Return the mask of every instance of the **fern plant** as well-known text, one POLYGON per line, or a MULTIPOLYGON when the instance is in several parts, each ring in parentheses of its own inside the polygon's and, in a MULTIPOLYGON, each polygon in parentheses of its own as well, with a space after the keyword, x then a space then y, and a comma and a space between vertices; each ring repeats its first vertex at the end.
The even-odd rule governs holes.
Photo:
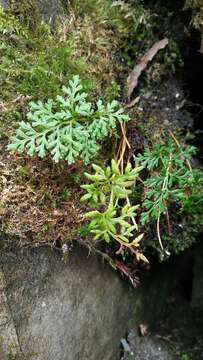
POLYGON ((129 199, 129 196, 132 191, 131 189, 134 185, 137 177, 141 169, 140 167, 135 167, 134 170, 129 162, 122 174, 116 161, 112 159, 111 166, 104 168, 94 164, 92 166, 95 172, 94 174, 84 173, 90 183, 80 186, 86 190, 86 194, 82 196, 81 201, 88 203, 94 210, 90 211, 85 214, 85 218, 90 219, 89 229, 93 236, 94 240, 103 240, 108 243, 115 241, 119 244, 121 248, 129 249, 132 253, 136 255, 137 260, 147 261, 146 257, 138 250, 143 234, 134 236, 139 231, 135 220, 136 212, 140 205, 131 206, 129 199), (119 203, 120 199, 122 203, 119 203))
POLYGON ((117 123, 130 120, 128 115, 123 114, 123 109, 118 109, 118 102, 115 100, 105 106, 101 100, 98 100, 95 107, 87 100, 87 94, 83 90, 80 78, 77 74, 69 82, 69 86, 61 88, 65 96, 57 96, 55 100, 50 99, 45 103, 39 101, 30 103, 30 110, 27 115, 29 122, 21 121, 14 137, 8 147, 9 151, 16 151, 25 152, 31 156, 37 155, 42 158, 50 152, 55 163, 64 158, 70 164, 74 163, 78 157, 87 165, 99 150, 99 142, 109 135, 116 127, 117 123))
POLYGON ((174 204, 178 205, 180 208, 184 209, 186 203, 191 203, 186 200, 190 198, 190 196, 194 197, 194 189, 197 183, 196 178, 190 164, 190 160, 196 149, 192 146, 188 146, 184 148, 171 139, 165 144, 156 144, 153 149, 146 149, 144 153, 139 155, 135 158, 135 162, 142 165, 141 166, 149 171, 149 177, 143 182, 144 186, 144 192, 143 211, 141 215, 141 223, 144 225, 154 219, 157 221, 157 235, 161 249, 163 250, 163 246, 160 233, 160 217, 165 213, 167 221, 169 236, 172 233, 168 209, 174 204))
POLYGON ((114 159, 111 160, 111 166, 107 166, 106 169, 94 164, 93 163, 92 167, 95 172, 94 174, 85 173, 86 178, 92 183, 80 186, 88 192, 81 198, 81 201, 88 201, 92 206, 96 206, 99 204, 105 205, 107 202, 112 204, 117 203, 119 199, 125 199, 131 194, 132 190, 128 188, 133 186, 141 168, 142 167, 137 167, 133 169, 129 162, 122 175, 118 165, 114 159))
POLYGON ((194 174, 188 162, 195 152, 195 148, 192 146, 188 146, 185 148, 177 147, 171 139, 165 144, 156 144, 153 149, 149 149, 145 150, 144 154, 140 155, 135 159, 137 163, 141 164, 142 167, 149 170, 149 177, 144 182, 145 190, 145 196, 143 206, 146 210, 142 214, 141 220, 143 225, 152 218, 157 219, 162 214, 166 212, 168 202, 175 202, 181 205, 185 198, 188 197, 194 185, 194 174))

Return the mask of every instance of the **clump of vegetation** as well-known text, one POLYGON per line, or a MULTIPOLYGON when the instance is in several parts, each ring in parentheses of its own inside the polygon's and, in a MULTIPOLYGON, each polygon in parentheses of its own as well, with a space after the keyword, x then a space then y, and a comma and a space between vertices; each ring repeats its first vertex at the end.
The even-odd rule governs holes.
POLYGON ((186 148, 182 148, 179 144, 175 144, 171 138, 166 144, 156 144, 153 149, 147 149, 135 159, 142 167, 148 170, 149 176, 143 183, 145 188, 143 206, 144 211, 142 213, 141 218, 141 222, 143 225, 153 219, 157 220, 157 232, 160 245, 163 251, 163 247, 160 234, 160 217, 162 214, 166 214, 169 230, 169 234, 171 234, 171 228, 168 209, 172 207, 174 203, 180 208, 184 209, 185 203, 186 205, 195 190, 197 183, 189 161, 190 161, 195 152, 195 148, 191 146, 187 146, 186 148))
POLYGON ((0 66, 1 73, 0 78, 1 90, 0 94, 4 102, 13 101, 17 98, 19 98, 19 94, 34 98, 46 99, 56 95, 59 91, 62 84, 70 78, 75 71, 81 74, 86 70, 85 63, 77 59, 71 60, 71 48, 69 43, 63 43, 59 42, 55 35, 51 33, 49 26, 42 23, 39 28, 37 33, 32 32, 10 13, 4 12, 0 7, 0 38, 2 43, 0 50, 1 57, 0 66))
POLYGON ((8 145, 8 149, 14 151, 25 151, 31 156, 37 155, 42 158, 46 156, 47 152, 50 152, 54 161, 57 162, 62 159, 65 159, 69 165, 74 163, 79 156, 85 164, 88 164, 98 151, 98 141, 102 140, 109 135, 112 130, 116 128, 117 123, 130 120, 128 116, 124 114, 122 108, 118 109, 118 102, 115 100, 105 106, 101 99, 96 102, 96 109, 94 109, 91 103, 86 101, 87 95, 83 90, 79 76, 75 75, 69 82, 69 87, 63 87, 64 97, 58 95, 54 101, 50 99, 45 104, 40 101, 30 103, 31 109, 27 116, 31 123, 21 122, 14 138, 12 144, 8 145))
MULTIPOLYGON (((0 161, 1 172, 0 185, 2 194, 0 203, 1 231, 9 235, 17 235, 23 243, 49 243, 53 245, 62 246, 74 238, 78 228, 88 223, 88 231, 101 246, 120 258, 147 261, 144 255, 147 245, 146 239, 149 232, 156 251, 169 248, 171 252, 180 252, 190 241, 180 240, 183 231, 177 222, 180 215, 193 221, 201 211, 200 190, 194 191, 199 177, 191 170, 189 163, 193 150, 178 145, 173 141, 159 143, 159 135, 156 131, 160 126, 154 117, 153 124, 155 134, 151 135, 151 125, 148 126, 149 138, 148 144, 157 143, 138 157, 133 158, 144 146, 136 148, 136 135, 132 131, 129 116, 124 114, 115 100, 121 93, 122 86, 130 70, 140 58, 157 41, 164 37, 170 39, 166 51, 158 53, 140 80, 140 88, 152 86, 164 76, 170 75, 181 62, 181 56, 170 26, 173 15, 169 14, 162 23, 155 12, 140 1, 132 2, 101 0, 71 0, 68 5, 63 1, 67 12, 54 28, 39 22, 31 24, 26 13, 31 3, 27 2, 23 25, 13 14, 19 15, 16 7, 10 12, 0 11, 0 38, 2 42, 0 49, 1 118, 5 136, 1 138, 0 161), (4 151, 8 137, 14 130, 18 121, 22 120, 8 149, 15 151, 13 155, 4 151), (104 139, 110 154, 101 160, 102 143, 104 139), (98 165, 105 161, 105 166, 93 165, 93 175, 85 166, 94 160, 98 165), (80 183, 84 183, 84 171, 89 182, 80 188, 80 183), (155 241, 156 231, 160 241, 160 245, 155 241), (157 223, 155 234, 151 230, 157 223), (64 95, 59 96, 61 89, 64 95), (83 202, 79 202, 81 195, 83 202)), ((132 119, 139 119, 138 110, 132 110, 132 119)), ((137 132, 141 127, 132 120, 137 132)), ((165 126, 165 132, 170 128, 170 123, 165 126)))
POLYGON ((8 4, 12 13, 13 14, 14 14, 16 18, 18 18, 32 31, 37 31, 39 25, 41 20, 41 16, 39 10, 39 5, 37 0, 8 0, 8 4))
MULTIPOLYGON (((76 229, 82 225, 82 208, 80 204, 81 190, 76 178, 80 176, 74 168, 67 169, 67 163, 56 164, 50 159, 39 160, 37 159, 31 159, 27 156, 0 153, 0 191, 1 195, 0 204, 0 232, 4 234, 5 241, 0 240, 0 248, 12 247, 15 243, 19 246, 27 244, 31 245, 46 244, 61 246, 67 242, 71 242, 74 237, 76 229)), ((81 173, 83 172, 82 167, 80 167, 81 173)))
MULTIPOLYGON (((1 31, 0 36, 2 44, 0 50, 1 59, 0 64, 1 75, 0 80, 1 88, 5 88, 1 94, 3 100, 13 99, 21 94, 37 99, 47 99, 56 96, 60 89, 74 73, 80 75, 82 79, 86 79, 86 87, 91 89, 93 96, 101 96, 111 100, 120 94, 119 82, 123 75, 127 76, 128 68, 134 66, 134 61, 139 61, 139 57, 161 36, 168 35, 168 27, 158 35, 157 28, 157 19, 155 15, 144 7, 138 0, 136 4, 121 2, 82 0, 74 0, 66 7, 67 13, 56 25, 54 29, 50 29, 50 26, 40 22, 39 16, 33 16, 34 0, 25 2, 20 7, 17 0, 13 3, 9 12, 0 10, 0 25, 1 31), (32 7, 32 16, 28 16, 30 7, 32 7), (18 19, 25 19, 23 25, 18 19), (37 18, 38 23, 34 24, 37 18), (21 17, 20 10, 23 14, 21 17), (17 19, 13 14, 18 16, 17 19)), ((164 59, 160 57, 157 64, 152 65, 157 69, 151 75, 147 75, 151 79, 169 71, 177 64, 175 53, 179 58, 178 51, 173 41, 173 50, 170 46, 164 59), (171 66, 162 69, 161 63, 170 62, 171 66)))
POLYGON ((203 4, 202 0, 186 0, 184 9, 189 10, 187 9, 191 10, 192 13, 190 25, 199 32, 200 38, 200 52, 203 53, 203 4))
POLYGON ((169 254, 168 250, 176 253, 182 251, 192 243, 194 238, 187 240, 187 235, 186 233, 182 242, 179 237, 175 238, 177 234, 176 227, 178 216, 185 218, 184 215, 194 217, 201 213, 201 209, 203 204, 201 195, 202 189, 200 182, 201 174, 191 169, 190 163, 192 155, 196 152, 193 146, 182 147, 175 137, 165 143, 155 144, 153 148, 145 150, 143 154, 141 154, 134 158, 135 163, 140 165, 131 170, 131 166, 129 162, 125 169, 121 172, 117 163, 113 159, 111 167, 107 167, 106 170, 96 165, 92 165, 95 172, 93 175, 85 174, 91 184, 81 185, 88 192, 80 199, 87 202, 92 208, 96 209, 86 214, 85 217, 91 219, 89 229, 94 235, 94 240, 102 239, 107 242, 116 241, 122 245, 124 250, 126 245, 127 251, 131 245, 128 238, 133 237, 133 231, 140 227, 144 233, 149 231, 149 227, 153 228, 153 221, 156 220, 156 232, 159 242, 159 248, 156 243, 152 246, 159 252, 169 254), (163 223, 161 220, 162 215, 166 215, 166 223, 163 228, 163 223), (163 234, 164 246, 161 237, 160 222, 163 234), (131 224, 130 226, 126 224, 126 216, 131 224), (138 188, 139 194, 134 196, 138 188), (131 209, 133 209, 132 216, 130 214, 131 209))
POLYGON ((94 236, 94 240, 102 239, 108 243, 113 241, 118 243, 121 250, 126 248, 136 256, 137 260, 147 261, 144 255, 137 249, 144 234, 134 236, 138 231, 138 227, 136 221, 135 222, 136 211, 140 205, 131 206, 129 199, 131 192, 130 187, 133 187, 140 170, 139 166, 133 169, 130 163, 128 163, 122 174, 117 163, 113 158, 111 161, 111 166, 107 166, 106 170, 94 163, 93 168, 95 172, 94 174, 85 173, 85 175, 92 184, 81 185, 87 192, 81 199, 81 200, 89 203, 91 207, 98 210, 93 210, 85 214, 85 218, 90 219, 89 230, 94 236), (130 241, 133 236, 135 238, 130 241))
POLYGON ((203 36, 203 4, 201 0, 186 0, 185 7, 186 9, 189 8, 192 10, 192 20, 191 22, 194 27, 200 31, 202 38, 203 36))

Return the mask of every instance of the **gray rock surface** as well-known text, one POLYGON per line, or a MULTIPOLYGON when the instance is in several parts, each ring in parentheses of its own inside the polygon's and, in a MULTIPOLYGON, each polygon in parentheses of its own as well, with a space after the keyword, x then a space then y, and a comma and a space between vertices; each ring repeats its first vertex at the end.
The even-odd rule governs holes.
POLYGON ((7 354, 8 356, 8 352, 12 355, 14 356, 20 349, 19 347, 17 335, 13 321, 10 310, 8 306, 6 297, 5 292, 6 283, 5 282, 4 276, 1 270, 0 271, 0 360, 4 360, 8 359, 7 354))
POLYGON ((139 307, 139 300, 136 295, 136 291, 122 281, 116 272, 109 267, 104 265, 101 260, 92 255, 88 256, 85 250, 78 248, 72 253, 66 265, 62 260, 60 254, 47 248, 37 248, 5 255, 0 257, 0 267, 2 268, 7 286, 5 292, 20 346, 24 352, 36 353, 35 360, 115 360, 119 358, 119 346, 120 338, 131 328, 136 325, 136 312, 139 307))
POLYGON ((203 256, 203 243, 199 242, 196 247, 195 249, 194 258, 194 262, 193 285, 192 294, 191 305, 194 307, 198 307, 203 308, 203 264, 202 260, 203 256))
POLYGON ((124 356, 123 356, 122 360, 173 360, 177 359, 171 352, 165 343, 161 340, 155 337, 148 336, 144 336, 144 337, 138 335, 137 331, 131 331, 128 337, 129 350, 125 352, 124 356))
POLYGON ((60 0, 37 0, 39 4, 39 9, 40 13, 44 18, 44 19, 49 21, 50 19, 54 19, 53 20, 60 15, 63 15, 64 13, 64 9, 60 0))
POLYGON ((0 0, 0 5, 1 5, 6 8, 8 7, 8 2, 10 1, 6 0, 0 0))
MULTIPOLYGON (((59 15, 63 15, 64 13, 64 8, 61 0, 36 0, 37 5, 39 9, 39 12, 46 21, 52 20, 53 22, 59 15)), ((10 0, 0 0, 0 4, 5 8, 9 8, 9 6, 11 2, 10 0)), ((15 3, 15 0, 12 2, 15 3)))

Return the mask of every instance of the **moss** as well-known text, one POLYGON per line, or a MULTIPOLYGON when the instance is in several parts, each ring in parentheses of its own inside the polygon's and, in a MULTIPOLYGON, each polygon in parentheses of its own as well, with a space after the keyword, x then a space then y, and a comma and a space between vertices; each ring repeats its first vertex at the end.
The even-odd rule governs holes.
MULTIPOLYGON (((11 156, 5 152, 5 146, 18 121, 26 118, 29 101, 33 99, 45 100, 56 96, 62 87, 73 74, 79 74, 83 81, 85 88, 89 90, 91 100, 100 97, 108 99, 120 98, 123 92, 126 77, 140 57, 147 50, 160 38, 166 36, 170 37, 170 44, 166 51, 160 52, 140 81, 141 87, 152 86, 170 73, 181 61, 178 46, 172 30, 172 15, 160 20, 152 10, 144 7, 143 2, 138 1, 120 2, 113 2, 109 0, 71 0, 67 7, 67 1, 63 1, 66 14, 58 23, 54 29, 42 23, 37 9, 36 0, 22 1, 16 0, 11 2, 12 13, 0 10, 0 93, 1 101, 0 105, 1 113, 0 117, 1 137, 0 160, 3 165, 3 177, 0 183, 2 193, 0 209, 1 221, 1 229, 9 235, 18 235, 22 242, 31 241, 35 243, 59 240, 65 242, 76 228, 81 225, 81 215, 82 209, 79 203, 79 189, 82 169, 78 163, 78 169, 67 169, 67 165, 63 163, 56 167, 47 158, 44 162, 37 159, 30 160, 25 155, 11 156)), ((157 140, 162 132, 160 125, 156 123, 156 119, 152 119, 149 123, 144 125, 143 133, 148 142, 157 140), (155 130, 152 137, 151 127, 155 130)), ((143 139, 138 125, 139 137, 138 141, 143 147, 143 139)), ((141 115, 137 116, 137 111, 132 112, 132 117, 141 119, 141 115)), ((135 150, 139 149, 139 144, 135 143, 135 150)), ((105 146, 107 157, 109 148, 105 146)), ((139 191, 134 197, 141 196, 139 191)))
POLYGON ((54 35, 51 35, 49 30, 46 26, 42 25, 40 30, 41 34, 36 36, 25 27, 18 27, 19 23, 13 22, 14 32, 9 31, 11 24, 12 17, 8 14, 9 28, 4 23, 4 29, 0 35, 3 45, 0 50, 2 57, 0 65, 1 71, 1 76, 0 80, 2 90, 1 94, 3 100, 10 100, 20 93, 35 98, 45 98, 52 97, 58 93, 61 86, 73 73, 84 73, 86 69, 85 63, 81 61, 71 61, 71 45, 68 43, 59 43, 54 35))
POLYGON ((39 12, 39 6, 37 0, 9 0, 9 3, 10 11, 24 23, 29 29, 36 32, 41 21, 41 16, 39 12))
MULTIPOLYGON (((130 70, 141 54, 151 46, 161 34, 158 30, 153 13, 147 10, 137 1, 136 6, 123 3, 114 4, 109 0, 71 0, 71 6, 67 6, 67 15, 58 24, 54 30, 38 21, 37 30, 33 31, 34 25, 30 26, 28 21, 18 22, 27 17, 23 14, 32 14, 31 19, 38 19, 38 15, 34 16, 37 6, 34 0, 20 2, 16 0, 11 2, 12 13, 0 11, 0 24, 4 18, 2 29, 0 25, 0 37, 2 44, 0 50, 1 59, 0 66, 1 74, 0 83, 2 91, 0 94, 5 101, 21 94, 35 98, 41 99, 55 96, 63 84, 74 74, 78 73, 92 90, 93 97, 101 95, 109 99, 119 95, 120 91, 119 81, 126 77, 130 70), (17 14, 18 18, 14 18, 13 14, 17 14), (147 30, 150 25, 150 31, 147 30)), ((155 75, 157 67, 156 62, 147 73, 148 82, 169 72, 178 63, 174 54, 178 54, 175 41, 171 40, 169 48, 166 52, 165 59, 161 53, 157 59, 161 70, 155 75)), ((165 26, 165 32, 169 28, 165 26)))

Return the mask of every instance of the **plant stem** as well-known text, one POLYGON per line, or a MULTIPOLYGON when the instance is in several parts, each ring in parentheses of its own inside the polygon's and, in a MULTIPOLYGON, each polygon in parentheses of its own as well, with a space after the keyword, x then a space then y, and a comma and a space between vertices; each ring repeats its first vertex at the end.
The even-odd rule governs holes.
POLYGON ((157 222, 157 235, 160 246, 162 250, 164 250, 160 234, 160 210, 159 210, 157 222))

